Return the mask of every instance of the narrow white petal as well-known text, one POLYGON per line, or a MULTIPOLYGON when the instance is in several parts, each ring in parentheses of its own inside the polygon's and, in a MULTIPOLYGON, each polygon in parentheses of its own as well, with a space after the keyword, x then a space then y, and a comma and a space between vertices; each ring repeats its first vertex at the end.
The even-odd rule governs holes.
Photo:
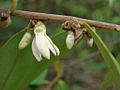
POLYGON ((47 42, 48 47, 55 56, 56 56, 56 52, 55 49, 47 37, 47 35, 44 36, 47 38, 45 38, 47 42))
POLYGON ((59 56, 60 52, 58 48, 48 36, 46 35, 47 38, 53 47, 56 52, 57 56, 59 56))
POLYGON ((32 44, 32 50, 33 54, 37 60, 37 61, 41 61, 42 59, 40 52, 39 52, 35 42, 35 38, 34 37, 32 44))
POLYGON ((41 54, 41 56, 42 54, 45 58, 50 59, 50 55, 49 46, 48 48, 46 37, 43 35, 39 35, 41 34, 37 35, 36 35, 35 39, 36 38, 35 40, 37 41, 35 41, 38 49, 41 54))
POLYGON ((46 59, 50 59, 50 52, 48 48, 44 51, 46 52, 42 52, 42 54, 46 59))
POLYGON ((53 45, 56 51, 57 55, 58 57, 60 53, 60 52, 57 46, 53 43, 53 45))
POLYGON ((48 39, 48 46, 52 53, 56 56, 56 52, 52 45, 49 41, 48 39))

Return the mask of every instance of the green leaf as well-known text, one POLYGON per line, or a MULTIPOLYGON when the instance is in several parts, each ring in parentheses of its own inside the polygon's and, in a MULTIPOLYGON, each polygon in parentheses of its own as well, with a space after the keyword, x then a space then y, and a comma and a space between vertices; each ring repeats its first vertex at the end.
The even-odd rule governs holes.
POLYGON ((112 76, 110 72, 108 72, 105 76, 105 77, 100 88, 100 90, 107 90, 107 89, 111 84, 112 86, 112 76))
MULTIPOLYGON (((100 90, 107 90, 108 87, 112 85, 113 80, 112 76, 110 72, 108 72, 105 77, 100 88, 100 90)), ((119 63, 120 63, 120 54, 118 54, 117 58, 116 58, 119 63)))
POLYGON ((47 74, 48 70, 43 71, 35 80, 34 80, 29 84, 31 85, 40 85, 45 83, 44 80, 47 74))
POLYGON ((67 83, 62 80, 59 80, 58 82, 59 90, 70 90, 68 85, 67 84, 67 83))
POLYGON ((120 53, 119 53, 116 58, 120 65, 120 53))
POLYGON ((97 34, 98 33, 94 32, 94 30, 86 23, 82 24, 88 29, 88 31, 94 39, 97 46, 100 52, 104 59, 107 66, 109 70, 112 75, 114 82, 115 83, 118 90, 120 90, 120 65, 115 58, 111 53, 107 47, 101 39, 97 34))
POLYGON ((60 49, 61 53, 59 57, 56 57, 51 54, 51 60, 42 60, 41 62, 37 62, 32 53, 31 46, 30 44, 26 49, 19 51, 18 49, 18 45, 22 37, 25 32, 25 30, 23 30, 15 35, 9 40, 8 41, 1 49, 0 47, 0 90, 23 90, 31 81, 37 77, 47 68, 62 56, 67 52, 67 50, 64 44, 65 37, 65 33, 62 33, 54 36, 53 39, 53 40, 57 45, 60 49))

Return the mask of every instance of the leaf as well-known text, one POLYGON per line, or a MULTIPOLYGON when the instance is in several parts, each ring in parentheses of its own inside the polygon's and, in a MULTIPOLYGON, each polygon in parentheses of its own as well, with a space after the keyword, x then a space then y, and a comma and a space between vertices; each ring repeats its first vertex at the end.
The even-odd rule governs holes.
POLYGON ((37 77, 47 68, 62 56, 67 52, 67 49, 64 47, 65 33, 63 33, 59 34, 54 37, 53 36, 53 41, 56 43, 59 48, 62 47, 62 49, 60 49, 61 53, 61 55, 59 57, 51 56, 51 60, 45 60, 45 59, 40 62, 40 63, 36 61, 32 53, 31 46, 30 44, 26 49, 19 51, 18 49, 18 45, 22 37, 25 32, 25 30, 23 30, 15 35, 9 40, 8 41, 1 49, 0 47, 0 90, 23 90, 31 81, 37 77))
POLYGON ((112 86, 112 76, 110 72, 108 72, 105 76, 105 77, 100 88, 100 90, 107 90, 107 89, 111 84, 112 86))
POLYGON ((44 84, 44 80, 47 74, 48 70, 43 71, 35 80, 34 80, 29 84, 31 85, 39 85, 44 84))
POLYGON ((58 83, 60 90, 70 90, 68 85, 67 84, 67 83, 62 80, 59 80, 58 83))
MULTIPOLYGON (((102 83, 100 90, 106 90, 110 85, 111 87, 113 79, 111 73, 109 71, 105 76, 105 77, 102 83)), ((118 54, 117 58, 116 58, 119 63, 120 63, 120 54, 118 54)))
POLYGON ((120 65, 120 53, 119 53, 116 58, 120 65))
POLYGON ((111 53, 107 47, 101 39, 97 34, 98 33, 94 32, 94 30, 86 23, 82 24, 88 29, 88 31, 94 39, 97 46, 100 52, 104 59, 107 66, 109 70, 112 75, 114 82, 115 83, 118 90, 120 90, 120 65, 115 58, 111 53))

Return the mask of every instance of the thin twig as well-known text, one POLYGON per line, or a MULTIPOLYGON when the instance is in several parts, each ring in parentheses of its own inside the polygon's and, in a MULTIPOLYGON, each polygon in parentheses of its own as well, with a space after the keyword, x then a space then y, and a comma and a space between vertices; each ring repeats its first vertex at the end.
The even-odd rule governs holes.
POLYGON ((53 20, 64 21, 72 19, 76 19, 80 21, 81 22, 86 22, 92 26, 97 27, 95 28, 100 28, 107 29, 111 31, 116 31, 120 32, 120 25, 109 23, 103 22, 92 20, 85 19, 71 16, 58 15, 54 14, 39 13, 37 12, 24 11, 16 10, 18 11, 13 11, 15 12, 11 13, 12 16, 16 16, 29 19, 33 19, 48 20, 53 20))

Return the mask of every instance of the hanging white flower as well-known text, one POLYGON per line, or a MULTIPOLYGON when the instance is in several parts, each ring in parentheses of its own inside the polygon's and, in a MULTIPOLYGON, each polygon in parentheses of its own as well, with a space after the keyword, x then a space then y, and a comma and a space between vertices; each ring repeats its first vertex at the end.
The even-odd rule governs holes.
POLYGON ((61 53, 60 52, 58 48, 47 35, 46 33, 46 29, 45 25, 41 22, 39 22, 35 25, 34 32, 35 36, 32 43, 32 48, 33 54, 37 60, 37 61, 41 61, 42 60, 42 56, 46 58, 46 59, 50 59, 50 51, 56 56, 57 56, 61 53))

